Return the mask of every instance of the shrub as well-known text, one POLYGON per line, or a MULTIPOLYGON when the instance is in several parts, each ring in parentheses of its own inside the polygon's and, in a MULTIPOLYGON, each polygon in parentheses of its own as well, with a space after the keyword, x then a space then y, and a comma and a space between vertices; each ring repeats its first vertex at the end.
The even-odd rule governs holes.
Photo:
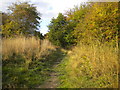
POLYGON ((101 46, 97 44, 93 44, 89 45, 81 44, 81 45, 74 48, 71 53, 69 53, 68 57, 65 59, 64 60, 62 64, 61 65, 63 66, 59 66, 59 71, 61 68, 61 71, 63 75, 60 76, 61 84, 60 88, 61 87, 68 88, 66 87, 73 88, 117 88, 118 86, 118 48, 107 44, 101 45, 101 46))

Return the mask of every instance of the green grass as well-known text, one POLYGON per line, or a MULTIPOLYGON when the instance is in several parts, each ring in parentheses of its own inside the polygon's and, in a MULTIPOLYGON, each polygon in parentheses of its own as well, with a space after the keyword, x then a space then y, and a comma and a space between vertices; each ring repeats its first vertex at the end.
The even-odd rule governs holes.
POLYGON ((60 50, 60 48, 57 48, 51 44, 48 40, 42 40, 40 45, 40 40, 33 37, 28 38, 22 37, 16 37, 18 38, 7 39, 3 39, 2 44, 3 47, 1 48, 3 49, 2 54, 2 87, 5 88, 32 88, 39 87, 43 82, 49 78, 50 78, 50 74, 53 70, 53 66, 55 63, 56 62, 60 60, 64 57, 64 55, 63 51, 60 50))
POLYGON ((50 78, 50 73, 51 73, 53 69, 53 65, 56 64, 54 63, 60 60, 65 56, 64 52, 63 52, 59 49, 55 49, 57 50, 49 50, 49 54, 47 56, 45 55, 41 56, 41 58, 37 60, 34 60, 28 64, 26 64, 24 56, 20 55, 15 55, 10 57, 9 60, 7 60, 3 61, 3 88, 9 87, 10 88, 17 88, 22 87, 33 88, 37 87, 43 83, 43 82, 49 78, 50 78))
MULTIPOLYGON (((41 83, 44 79, 46 77, 43 77, 39 74, 42 73, 38 70, 40 69, 44 68, 43 67, 41 63, 38 69, 36 66, 38 65, 35 65, 35 67, 31 69, 28 69, 32 67, 30 66, 26 66, 28 65, 24 62, 26 61, 24 57, 20 55, 15 55, 13 60, 12 56, 10 59, 12 60, 7 61, 3 61, 3 88, 7 87, 11 88, 14 87, 12 88, 27 87, 34 87, 35 84, 36 86, 36 82, 39 83, 37 82, 41 83), (39 72, 36 72, 37 71, 39 72)), ((37 64, 39 64, 38 62, 37 64)))
POLYGON ((17 39, 13 39, 14 43, 10 40, 8 40, 3 43, 4 48, 3 49, 2 71, 2 76, 3 76, 2 80, 2 84, 3 88, 33 88, 38 87, 43 84, 46 80, 50 78, 50 73, 54 71, 58 73, 60 82, 59 81, 60 84, 58 88, 117 88, 118 86, 118 60, 117 62, 118 56, 118 48, 114 45, 107 45, 109 44, 104 45, 96 44, 86 45, 82 44, 79 46, 74 47, 71 51, 68 51, 60 48, 49 46, 52 45, 47 42, 48 41, 43 41, 41 47, 40 46, 39 41, 33 38, 29 40, 29 39, 24 39, 25 41, 24 43, 22 38, 19 39, 19 45, 17 39), (57 63, 55 62, 60 62, 57 67, 53 66, 57 63), (33 44, 28 46, 28 48, 24 46, 29 44, 28 43, 33 44), (24 44, 23 45, 23 46, 20 45, 24 44))

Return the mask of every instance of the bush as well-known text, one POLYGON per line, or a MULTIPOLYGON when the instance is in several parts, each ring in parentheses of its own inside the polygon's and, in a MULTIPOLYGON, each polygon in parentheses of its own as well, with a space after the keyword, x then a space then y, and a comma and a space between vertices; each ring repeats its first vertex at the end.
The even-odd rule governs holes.
POLYGON ((93 44, 89 45, 81 44, 81 45, 74 48, 71 53, 69 53, 68 57, 65 58, 67 59, 64 59, 60 67, 59 65, 58 71, 59 69, 61 73, 62 71, 62 75, 60 77, 61 83, 60 87, 63 88, 98 88, 118 88, 118 48, 110 45, 106 44, 100 46, 99 44, 93 44))

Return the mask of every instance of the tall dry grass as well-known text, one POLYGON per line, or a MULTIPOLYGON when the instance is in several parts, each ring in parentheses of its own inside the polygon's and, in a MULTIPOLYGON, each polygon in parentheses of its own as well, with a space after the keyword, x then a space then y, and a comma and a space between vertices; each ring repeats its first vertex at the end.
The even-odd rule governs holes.
POLYGON ((2 78, 3 84, 3 88, 29 88, 27 87, 33 88, 34 86, 34 88, 39 85, 45 80, 48 78, 48 74, 47 68, 49 67, 50 61, 45 59, 47 56, 55 51, 55 47, 47 40, 39 40, 38 38, 32 37, 27 37, 20 36, 20 37, 3 39, 2 42, 2 62, 3 68, 2 66, 3 76, 3 80, 2 78))
POLYGON ((5 60, 10 59, 8 58, 14 54, 20 54, 24 55, 27 59, 32 59, 32 57, 36 58, 40 58, 41 55, 45 53, 47 54, 47 50, 49 49, 53 50, 55 49, 53 45, 47 40, 40 40, 37 38, 33 37, 29 37, 27 38, 22 36, 20 37, 4 39, 2 41, 2 52, 3 60, 5 60))
POLYGON ((64 78, 66 78, 61 82, 64 82, 62 86, 62 87, 79 88, 117 88, 118 86, 118 48, 111 45, 105 45, 95 44, 87 45, 81 44, 81 45, 76 47, 71 51, 66 59, 69 60, 66 62, 66 66, 65 69, 66 73, 64 78))

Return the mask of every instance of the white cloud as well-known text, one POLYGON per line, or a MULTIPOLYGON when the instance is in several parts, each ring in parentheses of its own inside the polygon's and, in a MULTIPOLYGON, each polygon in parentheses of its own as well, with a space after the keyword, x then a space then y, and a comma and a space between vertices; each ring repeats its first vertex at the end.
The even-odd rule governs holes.
MULTIPOLYGON (((44 25, 48 25, 50 23, 50 19, 54 17, 58 17, 57 16, 59 12, 64 13, 66 9, 67 11, 69 8, 73 8, 75 4, 76 5, 81 5, 79 4, 83 1, 81 0, 43 0, 45 1, 42 0, 43 2, 49 4, 48 6, 43 8, 39 7, 38 6, 38 10, 42 12, 42 16, 43 22, 42 21, 40 31, 45 34, 48 30, 48 28, 44 25)), ((84 0, 84 2, 86 1, 88 0, 84 0)))
POLYGON ((1 0, 0 3, 0 10, 3 11, 7 11, 7 7, 13 2, 16 0, 1 0))

